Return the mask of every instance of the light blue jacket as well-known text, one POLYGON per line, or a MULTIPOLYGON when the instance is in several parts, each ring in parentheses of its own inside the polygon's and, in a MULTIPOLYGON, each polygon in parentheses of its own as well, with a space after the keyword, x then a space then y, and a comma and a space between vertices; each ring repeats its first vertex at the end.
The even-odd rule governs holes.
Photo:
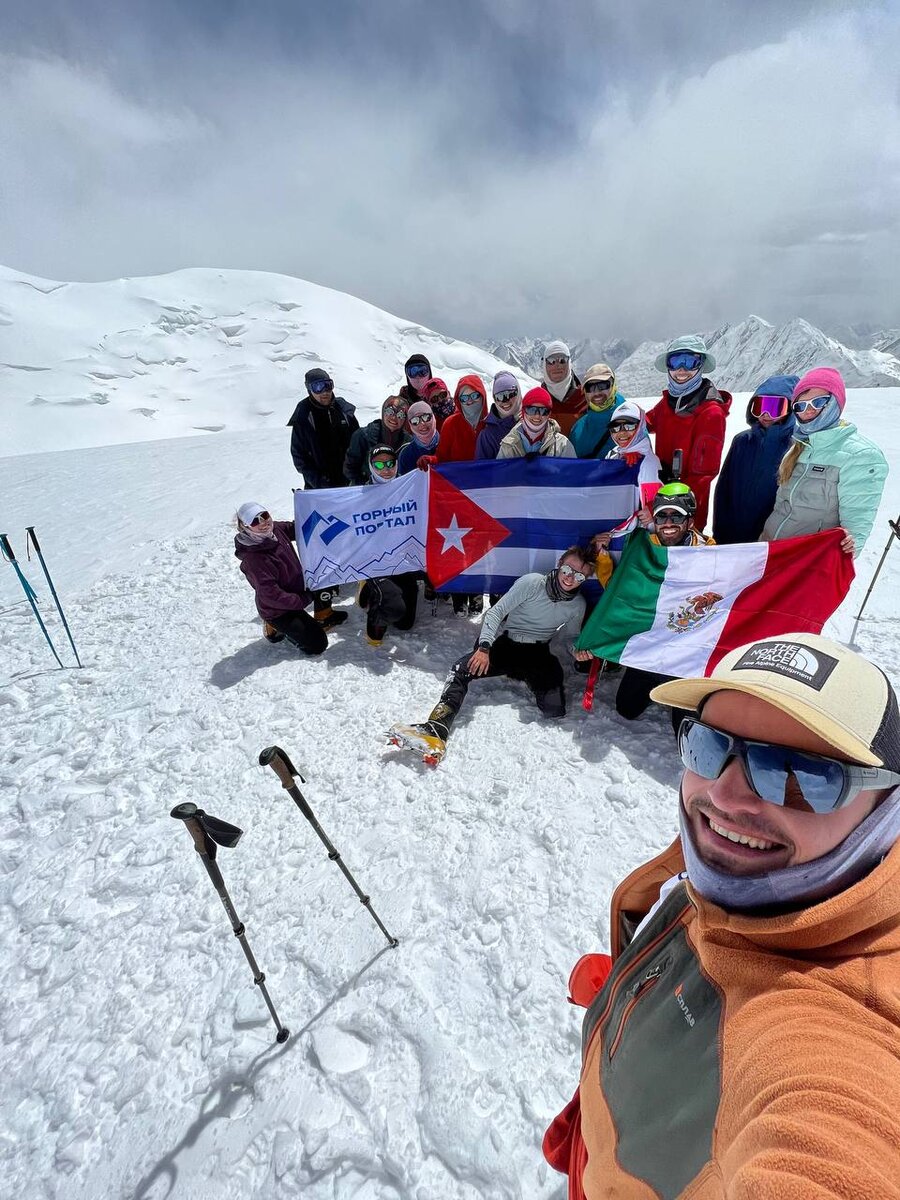
POLYGON ((842 526, 855 540, 854 558, 860 554, 872 530, 888 471, 888 464, 881 450, 871 441, 859 434, 855 425, 842 422, 832 428, 811 434, 796 463, 789 479, 778 487, 773 510, 766 522, 759 541, 772 541, 809 534, 842 526))

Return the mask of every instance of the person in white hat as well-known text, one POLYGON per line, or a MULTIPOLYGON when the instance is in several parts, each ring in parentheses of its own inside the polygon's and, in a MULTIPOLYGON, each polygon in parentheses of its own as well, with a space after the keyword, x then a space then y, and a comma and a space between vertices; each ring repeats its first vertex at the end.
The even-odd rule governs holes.
POLYGON ((580 961, 570 980, 571 998, 586 1006, 580 1091, 545 1134, 544 1151, 552 1165, 571 1174, 570 1196, 763 1197, 788 1200, 900 1196, 900 742, 897 694, 882 670, 856 652, 818 635, 797 632, 744 645, 725 655, 708 678, 672 680, 653 691, 655 701, 689 711, 678 732, 683 772, 678 799, 680 837, 667 851, 632 873, 614 892, 611 916, 612 958, 593 954, 580 961))
POLYGON ((575 423, 587 410, 587 401, 580 381, 573 371, 569 346, 561 340, 554 340, 545 345, 542 361, 543 385, 553 399, 553 419, 558 423, 561 433, 568 437, 575 423))

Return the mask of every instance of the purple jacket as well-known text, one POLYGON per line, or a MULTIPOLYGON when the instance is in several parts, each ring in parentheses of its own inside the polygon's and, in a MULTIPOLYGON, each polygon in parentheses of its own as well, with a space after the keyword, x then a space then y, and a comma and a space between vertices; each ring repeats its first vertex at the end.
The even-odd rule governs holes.
POLYGON ((475 455, 475 459, 496 459, 501 441, 512 428, 518 418, 517 413, 512 413, 505 417, 501 417, 492 405, 484 426, 478 435, 475 455))
POLYGON ((305 609, 312 601, 306 590, 300 561, 292 543, 295 537, 294 521, 274 521, 275 538, 253 546, 243 545, 235 538, 235 556, 239 559, 241 570, 255 591, 257 611, 264 620, 270 620, 289 612, 305 609))

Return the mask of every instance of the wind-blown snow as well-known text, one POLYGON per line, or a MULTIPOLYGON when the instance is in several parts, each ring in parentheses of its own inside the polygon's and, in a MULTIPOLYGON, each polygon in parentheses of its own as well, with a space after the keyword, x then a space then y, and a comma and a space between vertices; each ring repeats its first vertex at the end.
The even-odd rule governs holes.
POLYGON ((289 276, 253 271, 192 269, 159 276, 94 283, 57 283, 0 268, 0 376, 4 413, 4 455, 209 433, 283 427, 304 392, 303 375, 311 366, 323 366, 333 374, 338 393, 359 406, 361 423, 378 414, 383 399, 404 383, 403 364, 410 353, 425 353, 437 376, 477 371, 488 379, 508 365, 480 349, 389 314, 357 298, 289 276))
MULTIPOLYGON (((86 668, 56 670, 8 565, 0 570, 0 787, 3 819, 3 1094, 0 1127, 5 1195, 73 1200, 303 1196, 305 1200, 530 1200, 565 1196, 564 1180, 543 1166, 542 1131, 577 1083, 581 1012, 566 1003, 567 974, 581 953, 608 945, 607 909, 615 882, 674 836, 678 771, 667 720, 661 713, 627 724, 610 707, 616 678, 601 678, 592 715, 580 709, 581 678, 569 673, 570 714, 558 723, 539 719, 523 687, 500 679, 475 683, 441 768, 433 772, 383 746, 382 733, 394 719, 426 716, 449 664, 472 644, 478 624, 423 605, 417 626, 374 652, 365 645, 363 615, 343 596, 350 615, 321 659, 307 660, 262 640, 250 590, 233 559, 229 519, 238 501, 256 497, 287 518, 295 483, 285 428, 1 459, 3 528, 23 558, 21 529, 36 524, 86 668), (282 1048, 192 844, 168 810, 188 800, 247 830, 237 849, 218 852, 221 868, 290 1039, 282 1048), (312 831, 257 755, 270 743, 281 744, 307 776, 306 797, 400 946, 391 951, 312 831)), ((851 392, 846 413, 885 449, 893 468, 877 525, 834 631, 844 639, 900 506, 900 431, 893 417, 900 391, 851 392)), ((856 637, 900 686, 900 546, 895 546, 856 637)), ((37 565, 24 563, 64 661, 72 658, 37 565)), ((730 431, 742 426, 744 401, 736 398, 730 431)))

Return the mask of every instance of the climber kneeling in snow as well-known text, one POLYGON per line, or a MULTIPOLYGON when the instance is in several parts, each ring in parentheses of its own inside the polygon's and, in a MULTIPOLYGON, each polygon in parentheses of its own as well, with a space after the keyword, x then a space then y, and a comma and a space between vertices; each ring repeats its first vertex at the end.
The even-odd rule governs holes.
POLYGON ((251 501, 242 505, 237 512, 238 532, 234 539, 235 553, 243 573, 254 589, 257 609, 264 622, 264 632, 268 641, 277 642, 285 638, 305 654, 318 655, 327 649, 326 630, 346 619, 346 613, 333 612, 332 619, 321 621, 315 619, 304 610, 312 603, 312 595, 307 591, 300 562, 293 544, 295 540, 295 526, 293 521, 275 521, 261 503, 251 501))

